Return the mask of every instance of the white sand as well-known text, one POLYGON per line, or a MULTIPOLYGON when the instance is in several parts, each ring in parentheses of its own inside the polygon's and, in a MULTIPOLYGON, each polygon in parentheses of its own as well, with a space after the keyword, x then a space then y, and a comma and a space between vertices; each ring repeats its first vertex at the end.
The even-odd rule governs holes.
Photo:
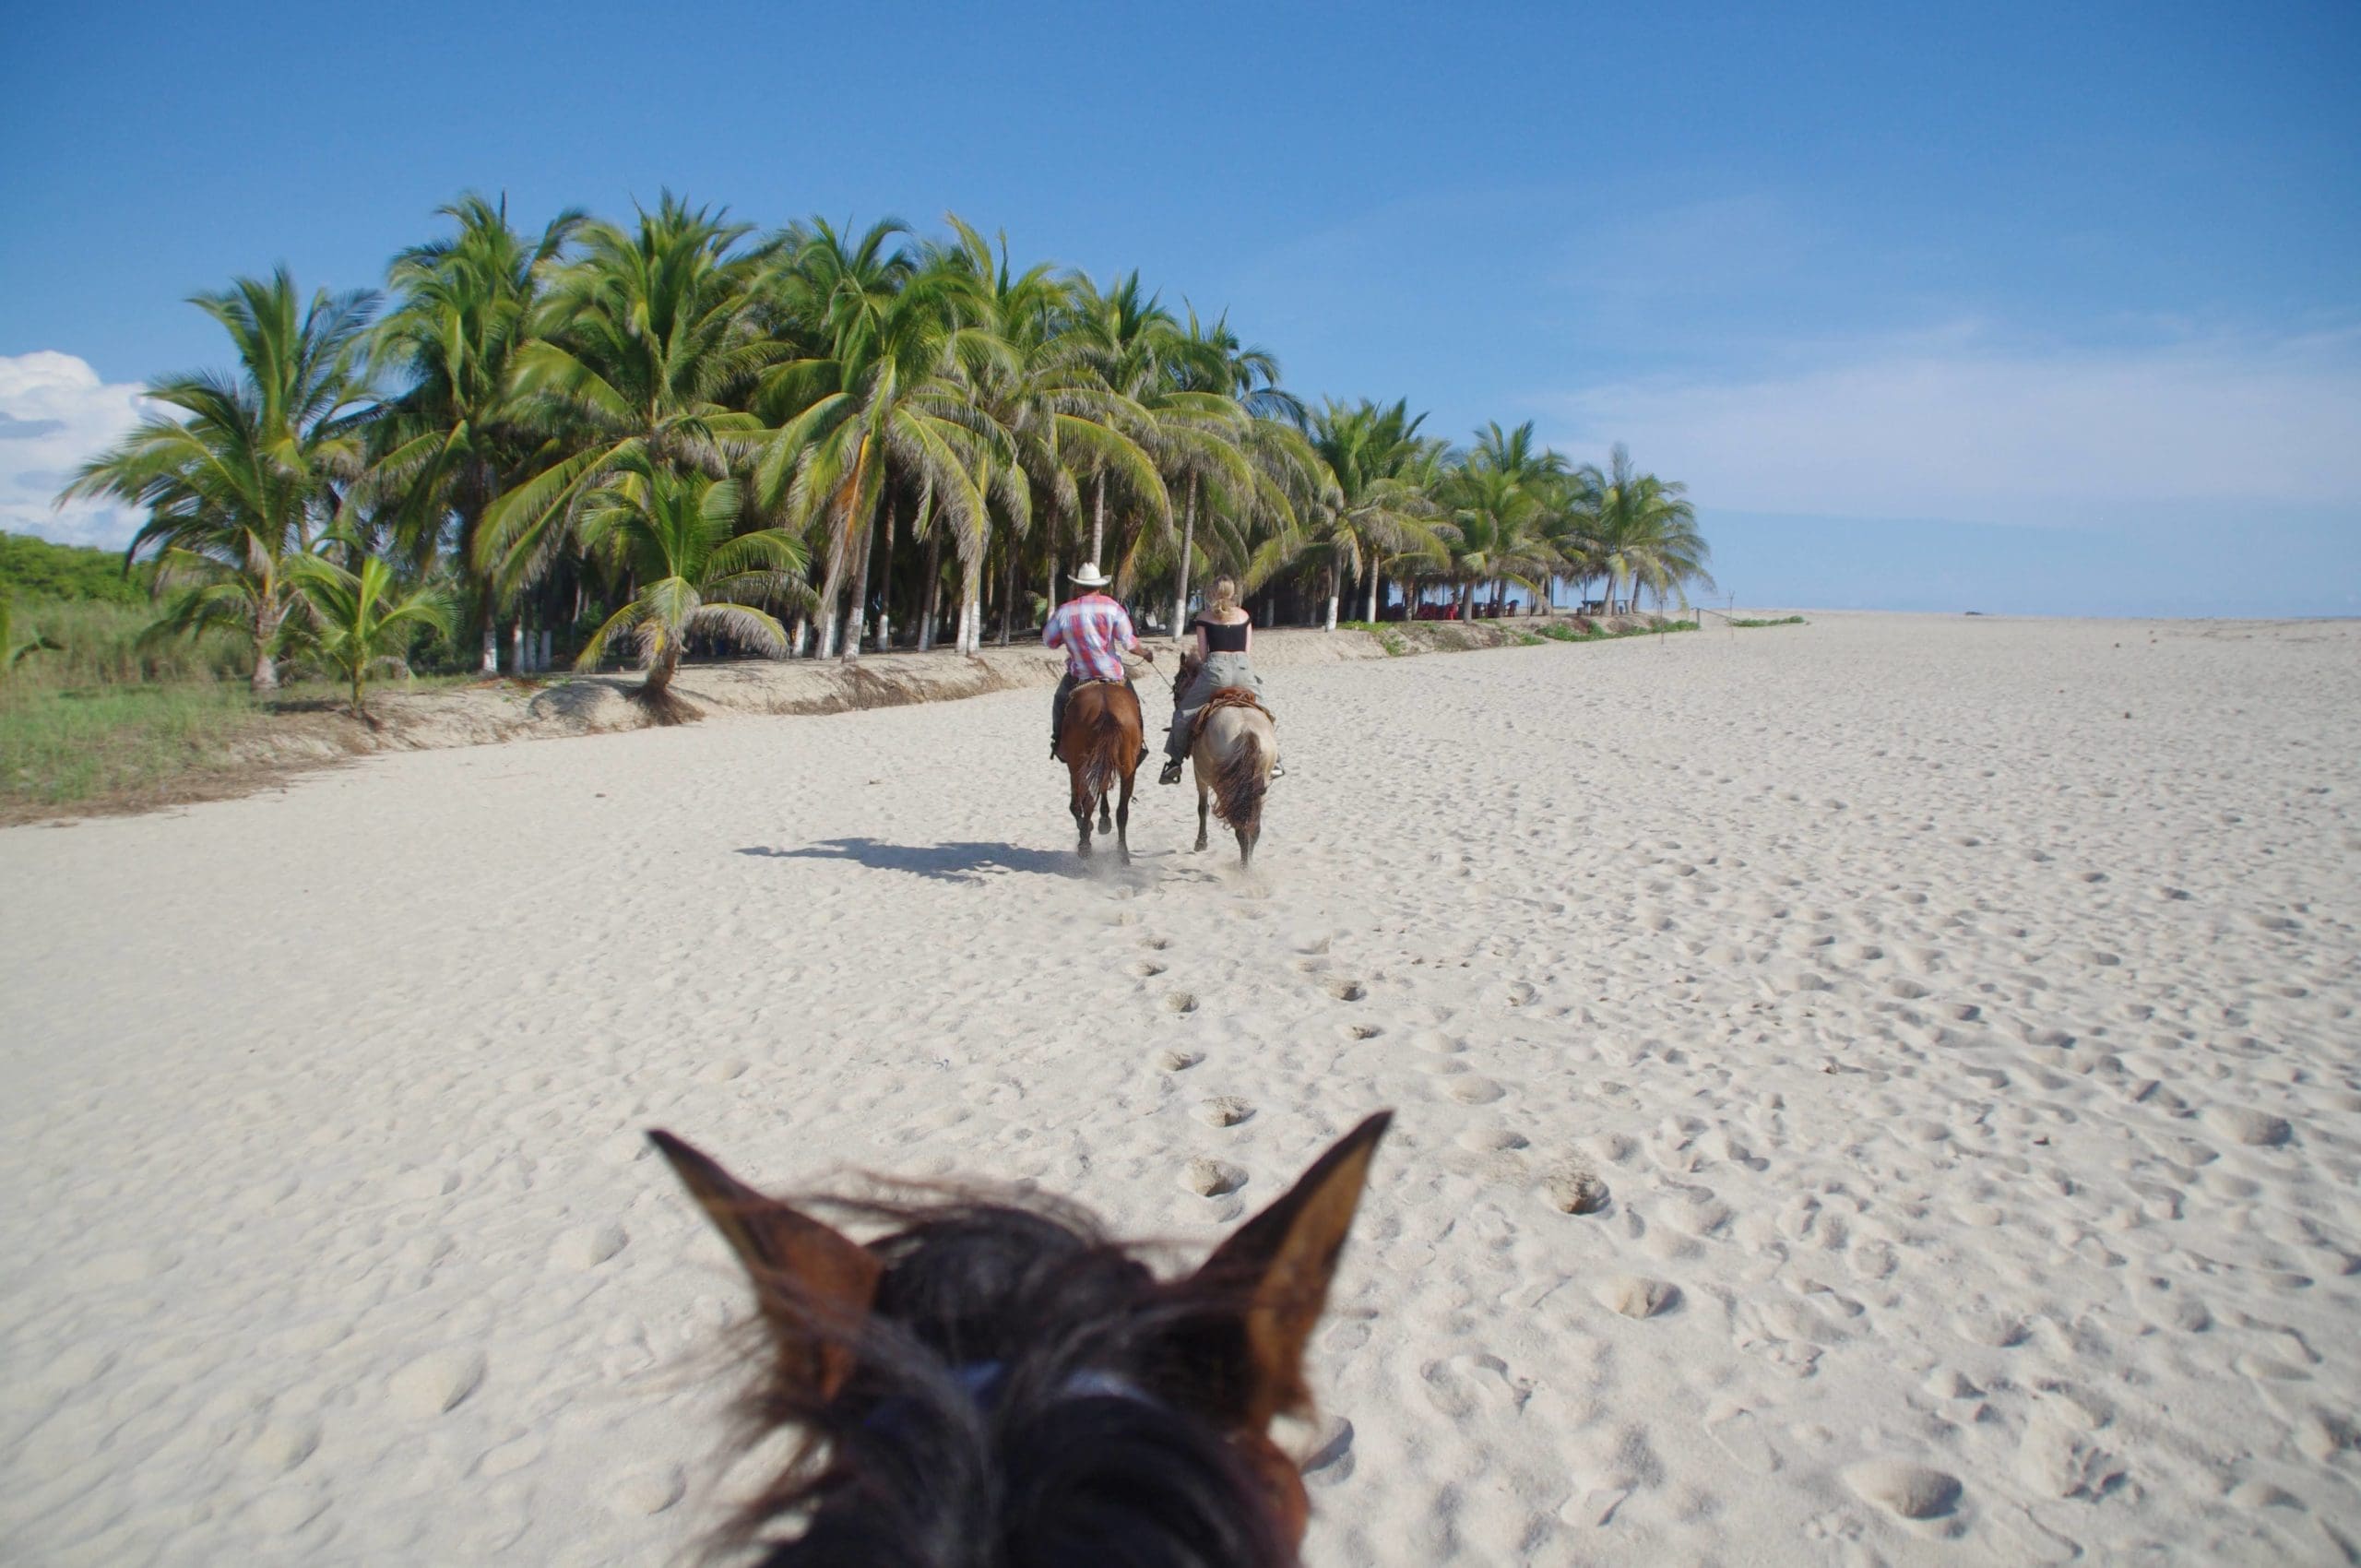
POLYGON ((1180 791, 1145 788, 1134 872, 1077 873, 1038 692, 933 707, 392 756, 181 814, 0 832, 0 1039, 8 1204, 0 1218, 0 1559, 38 1563, 659 1562, 708 1526, 723 1379, 700 1357, 744 1306, 731 1265, 638 1134, 664 1123, 774 1185, 854 1167, 1039 1180, 1126 1228, 1201 1248, 1370 1108, 1399 1108, 1313 1369, 1327 1405, 1311 1562, 1941 1562, 2337 1561, 2361 1535, 2361 1074, 2354 1014, 2361 939, 2361 625, 2199 626, 1826 615, 1811 626, 1282 671, 1272 681, 1291 756, 1254 877, 1183 851, 1194 826, 1180 791), (1243 1189, 1209 1200, 1184 1185, 1193 1160, 1234 1167, 1243 1189), (1608 1206, 1570 1215, 1582 1165, 1608 1206), (1254 1108, 1228 1128, 1202 1114, 1220 1096, 1254 1108))

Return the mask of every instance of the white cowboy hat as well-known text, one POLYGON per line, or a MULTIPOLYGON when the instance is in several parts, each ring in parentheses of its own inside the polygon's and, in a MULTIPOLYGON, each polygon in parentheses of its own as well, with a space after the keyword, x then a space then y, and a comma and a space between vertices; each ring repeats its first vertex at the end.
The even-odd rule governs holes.
POLYGON ((1079 570, 1069 575, 1069 581, 1078 587, 1092 588, 1108 586, 1112 579, 1099 572, 1098 564, 1094 561, 1084 564, 1079 570))

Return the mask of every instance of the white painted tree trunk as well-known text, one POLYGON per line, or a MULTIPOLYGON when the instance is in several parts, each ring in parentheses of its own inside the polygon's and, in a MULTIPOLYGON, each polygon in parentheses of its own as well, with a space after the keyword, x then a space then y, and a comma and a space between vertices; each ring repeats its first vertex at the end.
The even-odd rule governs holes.
POLYGON ((1198 491, 1198 476, 1192 471, 1190 476, 1183 540, 1179 564, 1177 590, 1170 632, 1176 642, 1182 637, 1189 600, 1190 576, 1192 564, 1193 528, 1198 491))
POLYGON ((492 676, 498 674, 498 641, 496 619, 488 609, 482 637, 480 674, 492 676))
MULTIPOLYGON (((1092 541, 1088 562, 1098 564, 1101 571, 1105 570, 1102 557, 1105 526, 1105 476, 1102 470, 1097 478, 1092 541)), ((1051 598, 1055 602, 1055 592, 1053 584, 1051 598)))
POLYGON ((511 624, 510 638, 511 644, 510 666, 512 673, 519 674, 528 673, 525 661, 523 618, 520 616, 511 624))
POLYGON ((1381 607, 1382 586, 1382 573, 1372 564, 1370 574, 1370 580, 1367 602, 1366 620, 1372 624, 1377 623, 1381 607))
POLYGON ((1324 631, 1333 634, 1337 628, 1338 619, 1339 593, 1334 590, 1335 585, 1332 577, 1332 591, 1328 598, 1324 631))

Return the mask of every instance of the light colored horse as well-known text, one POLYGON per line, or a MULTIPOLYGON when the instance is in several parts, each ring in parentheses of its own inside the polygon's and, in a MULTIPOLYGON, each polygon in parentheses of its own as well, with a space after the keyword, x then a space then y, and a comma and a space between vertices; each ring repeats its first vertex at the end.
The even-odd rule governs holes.
MULTIPOLYGON (((1198 720, 1190 753, 1198 798, 1199 829, 1194 849, 1201 852, 1208 848, 1208 811, 1231 829, 1239 845, 1241 867, 1250 866, 1261 834, 1264 804, 1269 779, 1278 755, 1275 727, 1269 714, 1241 687, 1215 692, 1198 720)), ((1176 674, 1175 692, 1185 691, 1197 665, 1191 655, 1176 674)))

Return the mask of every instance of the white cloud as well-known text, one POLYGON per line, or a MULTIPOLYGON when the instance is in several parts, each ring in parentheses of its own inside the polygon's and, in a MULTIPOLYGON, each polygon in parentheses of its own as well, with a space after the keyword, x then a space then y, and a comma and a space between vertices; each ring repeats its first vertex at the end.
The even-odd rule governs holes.
POLYGON ((1983 346, 1972 330, 1875 345, 1812 369, 1755 377, 1596 386, 1552 399, 1561 413, 1560 445, 1590 454, 1619 439, 1629 443, 1643 469, 1686 481, 1700 505, 1753 511, 2018 523, 2119 522, 2158 506, 2361 506, 2361 332, 2267 340, 2221 339, 2105 351, 2053 352, 1983 346))
POLYGON ((126 544, 141 520, 137 511, 110 503, 77 502, 59 510, 52 503, 79 465, 114 443, 142 417, 148 407, 136 385, 104 383, 89 364, 75 356, 50 350, 0 358, 0 528, 12 532, 34 533, 65 542, 115 547, 126 544))

